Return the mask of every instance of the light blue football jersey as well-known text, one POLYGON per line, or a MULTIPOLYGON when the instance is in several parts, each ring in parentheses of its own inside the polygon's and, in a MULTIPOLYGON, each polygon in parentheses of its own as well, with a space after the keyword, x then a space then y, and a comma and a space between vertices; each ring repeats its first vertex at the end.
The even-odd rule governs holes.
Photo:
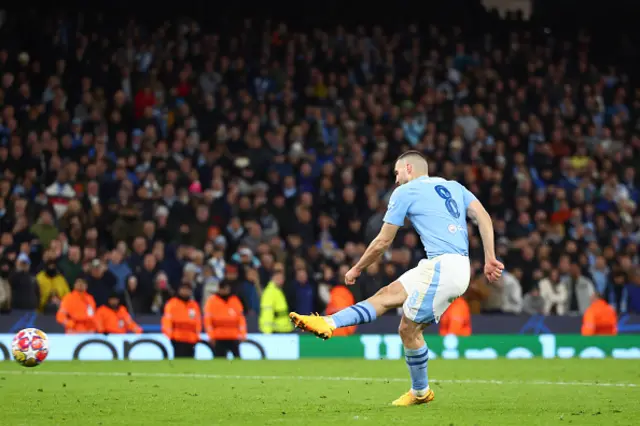
POLYGON ((390 198, 384 222, 402 227, 407 216, 422 240, 428 259, 445 254, 460 254, 468 257, 468 236, 466 218, 466 212, 469 204, 477 198, 461 184, 455 181, 449 181, 442 178, 422 176, 396 188, 390 198))

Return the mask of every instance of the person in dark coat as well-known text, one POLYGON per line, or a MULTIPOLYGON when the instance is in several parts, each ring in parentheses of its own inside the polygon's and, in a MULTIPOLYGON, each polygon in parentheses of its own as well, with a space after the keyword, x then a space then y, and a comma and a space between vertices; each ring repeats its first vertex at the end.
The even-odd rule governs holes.
POLYGON ((16 268, 9 278, 12 294, 12 308, 16 310, 35 310, 39 308, 40 294, 39 287, 36 280, 29 271, 31 264, 29 257, 26 254, 22 253, 18 255, 16 263, 16 268))
POLYGON ((89 273, 86 278, 88 285, 88 293, 94 297, 97 307, 107 304, 109 296, 115 291, 117 282, 116 278, 102 263, 99 259, 94 259, 91 264, 89 273))

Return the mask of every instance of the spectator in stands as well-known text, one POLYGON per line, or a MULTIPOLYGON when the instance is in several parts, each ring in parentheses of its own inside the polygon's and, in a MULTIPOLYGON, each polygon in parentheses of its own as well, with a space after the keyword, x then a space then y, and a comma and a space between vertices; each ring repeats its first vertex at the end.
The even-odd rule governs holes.
POLYGON ((581 331, 583 336, 604 335, 617 335, 617 316, 615 310, 598 293, 593 293, 592 298, 592 302, 583 315, 583 323, 581 331))
POLYGON ((544 315, 562 315, 566 314, 568 296, 567 289, 565 282, 560 280, 560 276, 557 269, 552 269, 549 274, 549 276, 542 279, 539 283, 540 294, 544 301, 544 315))
POLYGON ((116 279, 113 274, 109 272, 107 268, 100 259, 94 259, 90 265, 88 274, 86 276, 88 287, 88 291, 93 297, 97 306, 105 305, 110 294, 116 291, 116 279))
POLYGON ((315 304, 315 289, 309 279, 307 271, 304 267, 296 268, 293 285, 295 296, 295 307, 294 311, 303 313, 307 315, 311 314, 314 310, 315 304))
POLYGON ((124 294, 126 283, 126 281, 131 274, 132 276, 132 271, 128 264, 123 261, 124 255, 121 250, 116 248, 110 252, 109 258, 107 266, 108 270, 116 279, 115 292, 120 295, 124 294))
POLYGON ((574 263, 571 265, 569 277, 563 280, 563 285, 565 285, 568 293, 566 307, 566 312, 571 313, 584 313, 591 302, 591 298, 594 292, 594 287, 592 282, 582 274, 579 264, 574 263))
POLYGON ((77 278, 83 273, 82 260, 82 255, 80 247, 72 244, 68 249, 68 252, 59 259, 58 263, 58 267, 65 279, 67 283, 74 283, 77 278))
POLYGON ((591 278, 594 284, 595 290, 598 294, 606 294, 609 281, 610 270, 607 265, 606 260, 603 256, 598 256, 595 260, 594 265, 590 267, 590 272, 591 278))
POLYGON ((11 297, 12 299, 11 285, 9 281, 9 277, 11 272, 12 266, 7 259, 2 259, 0 262, 0 313, 4 313, 10 311, 12 303, 11 297))
POLYGON ((59 229, 54 224, 52 215, 47 209, 43 209, 40 214, 40 218, 38 220, 35 224, 31 226, 30 231, 33 234, 38 238, 43 248, 47 249, 52 240, 56 239, 59 233, 59 229))
POLYGON ((632 283, 628 288, 629 303, 628 310, 629 313, 640 314, 640 268, 636 268, 634 279, 632 283))
POLYGON ((503 271, 502 279, 501 280, 503 301, 501 310, 505 313, 520 314, 522 310, 522 290, 520 282, 522 275, 522 270, 515 268, 511 271, 503 271))
MULTIPOLYGON (((639 95, 629 69, 619 65, 610 72, 598 61, 598 43, 581 35, 570 41, 560 35, 535 37, 510 24, 482 27, 482 15, 473 19, 488 37, 478 37, 464 28, 429 28, 429 37, 415 37, 409 33, 311 31, 298 33, 283 29, 275 43, 270 24, 261 21, 208 38, 207 32, 188 29, 181 35, 134 20, 119 34, 109 34, 107 28, 121 28, 120 17, 105 13, 100 24, 85 16, 64 44, 51 25, 32 26, 37 48, 20 64, 15 46, 30 46, 7 37, 7 60, 0 69, 4 96, 0 102, 0 260, 13 266, 19 254, 30 257, 29 270, 10 271, 13 309, 29 308, 39 298, 37 286, 13 286, 43 270, 42 254, 51 246, 61 271, 70 284, 80 275, 79 265, 90 265, 118 247, 135 277, 115 274, 117 292, 126 284, 135 314, 161 312, 163 304, 186 278, 212 282, 204 266, 213 258, 213 277, 222 282, 226 263, 250 264, 266 283, 273 275, 273 264, 305 263, 307 280, 313 284, 322 264, 330 265, 334 275, 359 256, 380 227, 393 182, 392 163, 399 153, 411 147, 428 156, 431 174, 463 182, 483 201, 495 220, 497 248, 509 269, 523 272, 519 280, 524 298, 555 268, 568 289, 565 311, 584 312, 594 291, 603 293, 618 312, 630 311, 634 271, 638 264, 640 132, 639 95), (158 288, 160 272, 166 273, 169 287, 158 288), (87 45, 81 56, 64 45, 87 45), (26 112, 21 94, 28 88, 30 109, 26 112), (451 55, 452 39, 466 55, 451 55), (266 47, 257 58, 252 47, 262 43, 266 47), (500 41, 518 39, 518 49, 500 41), (249 30, 255 37, 234 37, 249 30), (193 278, 184 270, 201 269, 193 278), (238 39, 229 47, 219 40, 238 39), (152 40, 156 48, 152 54, 146 47, 152 40), (626 276, 613 279, 618 270, 626 276)), ((378 267, 364 273, 359 288, 350 289, 358 302, 408 269, 423 254, 413 232, 403 229, 403 237, 378 267)), ((513 310, 507 287, 490 287, 475 275, 466 297, 473 313, 513 310)), ((243 284, 236 290, 248 313, 256 310, 257 286, 243 284)), ((298 268, 291 266, 284 296, 289 307, 298 304, 294 283, 298 268)), ((470 226, 470 259, 483 258, 477 230, 470 226)), ((201 305, 206 302, 207 284, 197 284, 194 296, 201 305)), ((306 308, 317 311, 323 305, 316 296, 306 308)), ((308 301, 308 288, 301 285, 301 300, 308 301)), ((244 266, 235 279, 246 281, 244 266)), ((108 285, 99 304, 114 290, 108 285)), ((20 14, 9 20, 19 26, 20 14)))
POLYGON ((36 280, 31 274, 29 270, 31 266, 31 260, 26 254, 20 253, 17 258, 14 272, 10 275, 9 280, 11 286, 12 302, 13 309, 24 310, 37 310, 40 305, 40 292, 38 284, 36 280))
POLYGON ((530 315, 544 315, 545 311, 545 301, 543 297, 542 297, 538 288, 534 287, 530 292, 526 294, 523 300, 523 313, 530 315))
MULTIPOLYGON (((135 279, 135 285, 130 286, 129 291, 132 301, 133 309, 136 314, 143 314, 152 312, 152 304, 154 296, 157 290, 163 291, 165 288, 164 283, 155 281, 158 273, 156 257, 151 254, 147 254, 143 259, 143 264, 136 269, 135 279), (162 285, 159 287, 155 286, 158 284, 162 285)), ((166 284, 171 284, 167 282, 166 284)))

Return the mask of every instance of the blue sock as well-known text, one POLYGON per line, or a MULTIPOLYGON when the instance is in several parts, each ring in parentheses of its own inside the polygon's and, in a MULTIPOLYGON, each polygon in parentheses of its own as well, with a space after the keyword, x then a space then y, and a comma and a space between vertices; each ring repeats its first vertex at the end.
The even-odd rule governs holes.
POLYGON ((428 376, 427 372, 428 350, 426 343, 425 345, 418 349, 409 349, 405 348, 405 359, 409 370, 412 383, 412 390, 417 392, 417 396, 423 396, 419 391, 425 391, 428 387, 428 376))
POLYGON ((330 316, 331 317, 337 328, 351 326, 359 324, 372 322, 377 316, 375 309, 372 304, 366 301, 363 301, 342 310, 330 316))

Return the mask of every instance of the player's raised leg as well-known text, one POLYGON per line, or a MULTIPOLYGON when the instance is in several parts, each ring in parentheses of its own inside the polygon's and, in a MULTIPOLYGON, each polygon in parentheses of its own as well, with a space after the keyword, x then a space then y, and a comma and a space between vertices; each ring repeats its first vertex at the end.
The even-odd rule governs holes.
POLYGON ((428 349, 425 341, 423 337, 423 331, 426 324, 419 324, 409 319, 403 314, 399 328, 399 334, 403 343, 406 363, 408 367, 411 379, 412 386, 410 390, 391 403, 395 406, 407 406, 428 403, 434 399, 434 394, 428 384, 428 374, 427 370, 428 356, 428 349))
POLYGON ((381 289, 370 298, 342 310, 330 316, 306 315, 301 315, 294 312, 290 313, 290 317, 297 328, 313 333, 317 336, 326 339, 330 338, 336 328, 346 327, 371 322, 389 310, 402 306, 408 296, 400 281, 396 281, 391 284, 381 289))

